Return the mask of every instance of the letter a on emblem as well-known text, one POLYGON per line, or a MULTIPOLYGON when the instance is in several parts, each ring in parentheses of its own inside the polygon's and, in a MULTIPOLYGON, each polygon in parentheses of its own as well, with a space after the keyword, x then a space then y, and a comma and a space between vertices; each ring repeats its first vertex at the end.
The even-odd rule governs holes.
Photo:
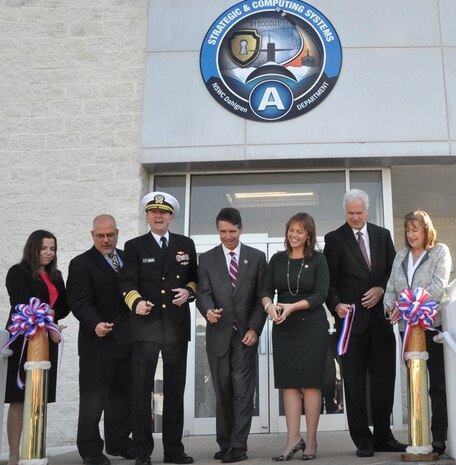
POLYGON ((276 88, 274 87, 268 87, 265 91, 262 99, 258 108, 259 111, 263 111, 269 106, 275 107, 279 110, 284 110, 285 107, 282 101, 276 88))

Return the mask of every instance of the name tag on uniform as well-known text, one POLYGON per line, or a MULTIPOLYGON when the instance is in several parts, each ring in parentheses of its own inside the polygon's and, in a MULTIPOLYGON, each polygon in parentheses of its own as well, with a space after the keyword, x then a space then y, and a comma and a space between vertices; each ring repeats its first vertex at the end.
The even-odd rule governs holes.
POLYGON ((144 263, 153 263, 155 262, 155 258, 143 258, 142 261, 144 263))

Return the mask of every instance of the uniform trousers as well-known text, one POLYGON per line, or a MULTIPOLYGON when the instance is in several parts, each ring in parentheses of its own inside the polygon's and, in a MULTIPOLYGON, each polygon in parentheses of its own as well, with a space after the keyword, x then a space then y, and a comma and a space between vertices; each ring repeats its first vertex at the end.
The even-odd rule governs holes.
POLYGON ((160 351, 162 355, 163 367, 163 414, 162 437, 165 458, 171 459, 183 453, 184 449, 182 442, 184 415, 184 393, 186 377, 186 365, 188 342, 167 343, 158 343, 147 341, 133 342, 132 351, 133 391, 133 439, 136 457, 150 457, 154 448, 154 442, 152 432, 152 414, 151 397, 154 390, 154 378, 160 351))
POLYGON ((99 424, 102 415, 104 411, 104 433, 106 450, 110 452, 125 451, 132 447, 132 441, 130 437, 131 429, 131 366, 130 355, 121 359, 98 359, 82 357, 79 362, 79 384, 80 394, 77 439, 77 447, 82 458, 97 456, 102 453, 104 444, 100 435, 99 424))

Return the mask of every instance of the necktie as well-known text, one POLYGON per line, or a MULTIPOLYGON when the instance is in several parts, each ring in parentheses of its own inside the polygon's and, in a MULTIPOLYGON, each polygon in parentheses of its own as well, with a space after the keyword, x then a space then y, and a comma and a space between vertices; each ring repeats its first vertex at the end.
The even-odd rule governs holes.
POLYGON ((363 234, 360 230, 356 233, 358 237, 358 243, 363 256, 369 268, 370 270, 371 268, 371 266, 369 258, 367 252, 364 239, 363 238, 363 234))
POLYGON ((162 251, 165 253, 166 253, 168 246, 166 237, 162 236, 160 239, 162 251))
POLYGON ((109 256, 112 262, 113 267, 117 273, 118 272, 120 271, 120 265, 116 255, 114 254, 109 255, 109 256))
POLYGON ((231 282, 233 287, 235 287, 237 278, 238 270, 238 265, 235 257, 235 253, 233 252, 229 252, 230 256, 231 254, 231 259, 229 267, 229 273, 231 282))

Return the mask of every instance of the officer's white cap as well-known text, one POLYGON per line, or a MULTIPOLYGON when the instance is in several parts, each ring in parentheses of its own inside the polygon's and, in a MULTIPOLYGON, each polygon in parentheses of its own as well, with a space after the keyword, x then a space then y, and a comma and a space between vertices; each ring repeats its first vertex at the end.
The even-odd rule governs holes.
POLYGON ((171 214, 175 215, 179 212, 180 208, 179 204, 176 198, 171 195, 167 193, 158 191, 154 191, 149 193, 143 198, 141 203, 143 208, 147 212, 153 209, 158 209, 170 212, 171 214))

